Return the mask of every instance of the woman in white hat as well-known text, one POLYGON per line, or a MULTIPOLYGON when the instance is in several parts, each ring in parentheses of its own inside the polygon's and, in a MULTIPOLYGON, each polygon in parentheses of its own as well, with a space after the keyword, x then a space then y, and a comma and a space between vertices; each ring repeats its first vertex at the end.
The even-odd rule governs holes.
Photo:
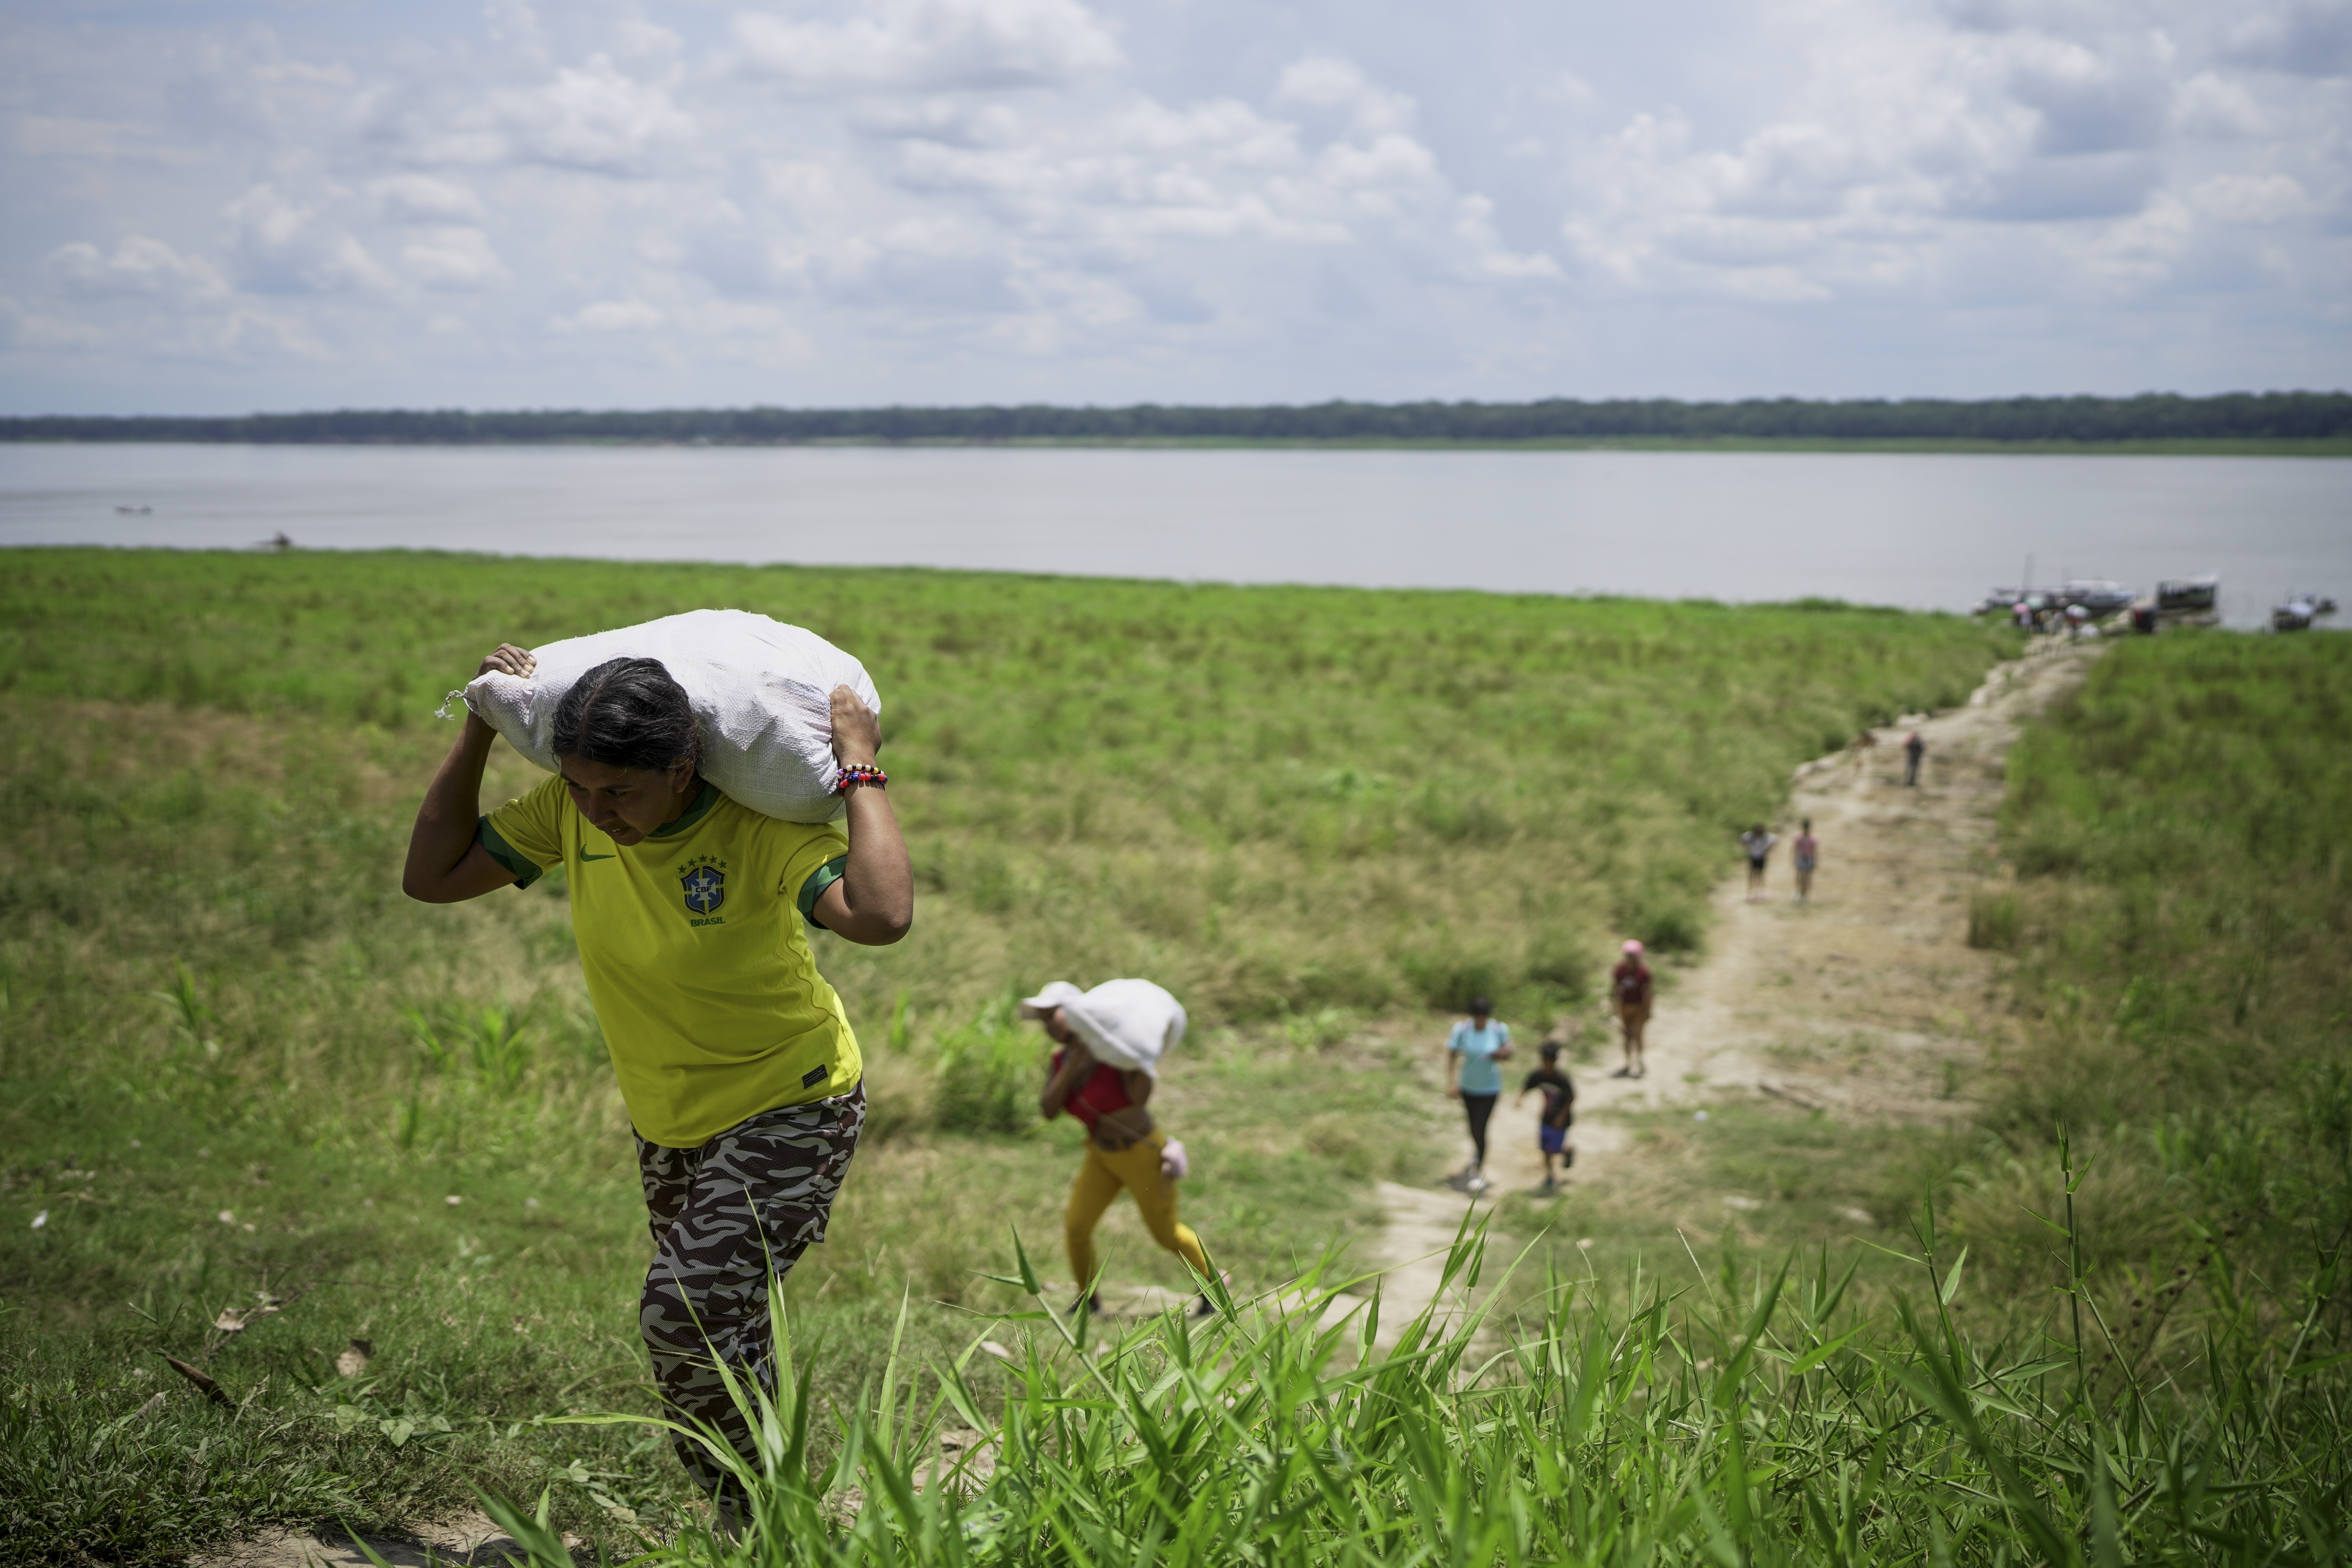
MULTIPOLYGON (((1178 1219, 1177 1180, 1185 1172, 1182 1148, 1156 1128, 1148 1108, 1161 1056, 1181 1040, 1187 1022, 1183 1009, 1166 990, 1149 981, 1123 978, 1084 992, 1066 982, 1055 982, 1022 1004, 1022 1016, 1037 1019, 1057 1046, 1038 1105, 1046 1121, 1066 1112, 1086 1126, 1086 1156, 1072 1187, 1066 1214, 1066 1244, 1082 1309, 1100 1310, 1094 1295, 1099 1271, 1092 1235, 1101 1217, 1122 1190, 1132 1195, 1155 1242, 1179 1256, 1203 1281, 1211 1277, 1210 1265, 1195 1233, 1178 1219)), ((1203 1316, 1213 1309, 1203 1293, 1195 1310, 1203 1316)))

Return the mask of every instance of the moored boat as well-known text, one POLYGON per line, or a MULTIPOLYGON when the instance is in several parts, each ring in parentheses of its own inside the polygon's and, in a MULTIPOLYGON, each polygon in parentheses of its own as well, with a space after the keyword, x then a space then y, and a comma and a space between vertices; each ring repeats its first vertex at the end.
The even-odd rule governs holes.
POLYGON ((2159 615, 2168 617, 2210 615, 2217 611, 2220 581, 2217 575, 2210 574, 2194 578, 2160 581, 2157 585, 2155 607, 2159 615))
POLYGON ((2076 580, 2062 584, 2055 596, 2060 605, 2069 609, 2079 606, 2090 619, 2096 620, 2127 609, 2137 596, 2136 591, 2113 580, 2076 580))
POLYGON ((2315 619, 2335 614, 2337 606, 2332 596, 2321 594, 2302 593, 2291 595, 2272 611, 2272 629, 2282 632, 2309 630, 2315 619))

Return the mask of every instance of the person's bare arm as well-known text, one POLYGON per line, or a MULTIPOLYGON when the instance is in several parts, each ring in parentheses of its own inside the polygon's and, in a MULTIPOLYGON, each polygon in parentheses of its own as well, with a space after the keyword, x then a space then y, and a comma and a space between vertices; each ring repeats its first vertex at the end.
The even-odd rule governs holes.
POLYGON ((1092 1058, 1080 1047, 1066 1047, 1059 1068, 1050 1076, 1039 1100, 1042 1120, 1050 1121, 1062 1112, 1071 1093, 1075 1092, 1083 1076, 1094 1065, 1092 1058))
MULTIPOLYGON (((428 787, 414 825, 401 886, 407 897, 429 903, 451 903, 469 900, 514 883, 517 878, 488 854, 477 839, 480 783, 496 731, 468 710, 459 736, 428 787)), ((504 643, 483 661, 478 674, 496 669, 526 678, 535 663, 527 651, 504 643)))
MULTIPOLYGON (((852 784, 845 790, 849 848, 843 876, 828 887, 814 905, 818 921, 836 935, 863 945, 888 945, 903 939, 913 919, 913 882, 909 852, 885 791, 868 784, 852 784)), ((878 719, 845 684, 831 693, 834 750, 843 767, 876 764, 881 742, 878 719)))

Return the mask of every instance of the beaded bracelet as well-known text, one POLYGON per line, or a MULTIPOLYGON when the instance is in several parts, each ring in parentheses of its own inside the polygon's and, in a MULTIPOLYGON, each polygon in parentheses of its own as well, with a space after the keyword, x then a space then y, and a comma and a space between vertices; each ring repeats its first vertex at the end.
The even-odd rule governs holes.
POLYGON ((852 784, 869 784, 877 788, 887 788, 887 775, 879 766, 858 764, 840 767, 835 793, 845 793, 852 784))

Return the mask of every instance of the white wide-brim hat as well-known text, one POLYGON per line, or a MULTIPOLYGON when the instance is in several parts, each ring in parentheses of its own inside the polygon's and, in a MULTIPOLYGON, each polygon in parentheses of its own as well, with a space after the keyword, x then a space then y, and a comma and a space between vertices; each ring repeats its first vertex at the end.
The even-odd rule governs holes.
POLYGON ((1021 1016, 1025 1018, 1044 1018, 1056 1009, 1083 997, 1086 994, 1070 982, 1057 980, 1049 984, 1036 995, 1024 999, 1019 1004, 1021 1016))

